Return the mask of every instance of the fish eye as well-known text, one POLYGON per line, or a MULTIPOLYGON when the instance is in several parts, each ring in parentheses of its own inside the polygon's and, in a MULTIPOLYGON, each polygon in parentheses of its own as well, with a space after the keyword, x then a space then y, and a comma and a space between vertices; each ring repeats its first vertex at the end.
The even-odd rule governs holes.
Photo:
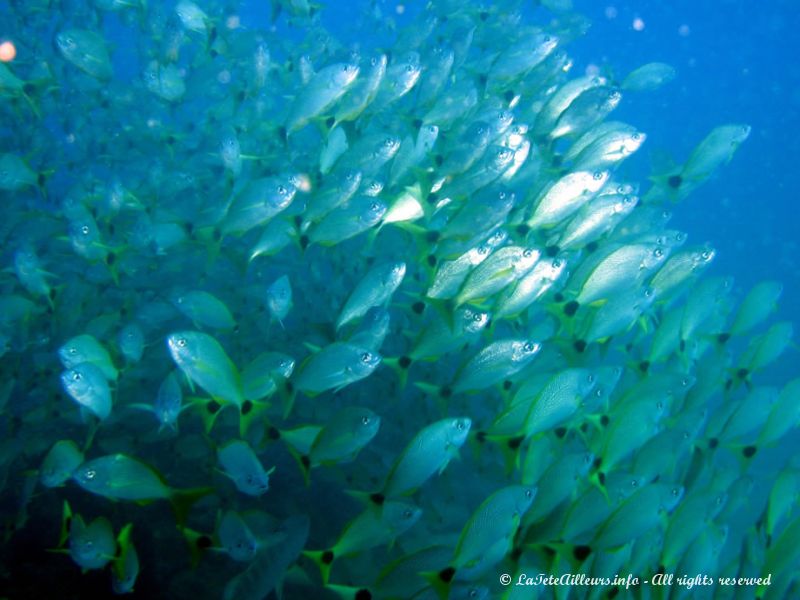
POLYGON ((248 475, 245 480, 246 484, 251 486, 255 484, 255 480, 253 476, 252 475, 248 475))
POLYGON ((374 212, 378 212, 380 208, 380 205, 376 202, 372 202, 370 205, 370 210, 374 212))
POLYGON ((524 350, 527 352, 532 352, 535 348, 535 344, 531 342, 526 342, 524 345, 524 350))
POLYGON ((593 174, 593 179, 596 181, 598 181, 602 179, 603 177, 603 172, 601 171, 595 171, 593 174))
POLYGON ((631 487, 635 488, 638 487, 638 482, 636 479, 632 479, 634 480, 631 480, 631 487))
POLYGON ((551 42, 552 39, 551 36, 547 35, 545 35, 543 39, 544 42, 547 43, 551 42))
POLYGON ((370 417, 365 415, 361 418, 362 425, 368 425, 371 421, 370 417))
POLYGON ((523 255, 524 257, 528 258, 532 256, 533 254, 533 250, 529 248, 528 248, 524 250, 523 255))
POLYGON ((414 72, 415 69, 414 69, 413 65, 410 65, 410 64, 406 66, 406 72, 410 74, 414 72))
POLYGON ((533 493, 531 489, 526 489, 525 492, 525 496, 527 499, 531 499, 533 497, 533 493))
POLYGON ((595 379, 595 378, 594 374, 589 374, 587 377, 587 379, 589 383, 593 383, 595 379))
POLYGON ((84 475, 85 479, 90 480, 94 479, 96 475, 96 471, 94 469, 90 469, 86 471, 84 475))
POLYGON ((377 58, 373 57, 370 61, 370 65, 372 66, 376 66, 378 63, 378 62, 377 58))
POLYGON ((653 252, 654 257, 659 258, 663 257, 664 255, 664 250, 659 247, 660 248, 656 248, 653 252))
POLYGON ((281 185, 279 185, 277 189, 277 190, 280 195, 285 195, 287 192, 287 190, 285 186, 281 185))
POLYGON ((460 420, 456 422, 456 427, 459 431, 463 431, 465 428, 464 422, 460 420))
POLYGON ((656 405, 656 407, 658 411, 662 411, 664 407, 664 403, 662 401, 658 401, 656 405))
POLYGON ((680 492, 678 488, 673 488, 671 491, 673 497, 678 497, 680 494, 680 492))
POLYGON ((73 370, 72 379, 74 381, 78 381, 82 380, 82 376, 80 372, 74 371, 73 370))
POLYGON ((410 509, 405 509, 403 513, 403 517, 404 519, 408 519, 412 518, 413 514, 413 511, 410 509))
POLYGON ((182 348, 186 346, 188 344, 187 343, 186 339, 181 337, 182 338, 178 338, 176 342, 177 345, 182 348))
POLYGON ((371 354, 368 352, 364 352, 361 356, 360 358, 362 363, 368 363, 371 359, 371 354))
POLYGON ((481 313, 476 313, 472 315, 472 317, 473 321, 478 322, 479 322, 482 320, 483 316, 481 313))
POLYGON ((74 347, 70 347, 68 350, 69 354, 73 356, 74 356, 78 354, 78 352, 77 348, 74 347))
POLYGON ((90 233, 90 229, 87 225, 83 225, 80 230, 83 235, 87 235, 90 233))
POLYGON ((705 251, 703 251, 701 255, 703 259, 707 260, 710 258, 711 254, 711 252, 707 250, 705 251))
POLYGON ((636 132, 631 136, 633 140, 637 141, 639 140, 641 136, 640 133, 636 132))

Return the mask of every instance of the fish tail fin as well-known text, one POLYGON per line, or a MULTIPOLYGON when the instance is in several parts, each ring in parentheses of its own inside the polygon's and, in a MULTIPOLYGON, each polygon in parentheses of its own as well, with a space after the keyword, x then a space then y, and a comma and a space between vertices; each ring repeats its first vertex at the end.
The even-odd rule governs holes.
POLYGON ((89 423, 86 439, 83 445, 82 450, 84 454, 88 451, 92 444, 95 436, 100 424, 100 420, 94 420, 89 423))
POLYGON ((599 470, 596 470, 590 474, 589 479, 590 483, 595 486, 598 490, 603 496, 605 498, 606 502, 610 504, 610 499, 605 484, 605 473, 599 470))
POLYGON ((453 578, 456 572, 453 567, 449 566, 439 571, 431 571, 421 572, 420 574, 430 585, 440 599, 445 600, 449 597, 453 578))
POLYGON ((218 416, 223 411, 224 407, 211 398, 191 397, 193 398, 188 399, 199 406, 198 414, 203 423, 205 433, 207 434, 211 431, 218 416))
POLYGON ((437 396, 441 395, 443 389, 442 386, 435 385, 419 381, 421 382, 415 382, 413 385, 425 393, 432 396, 437 396))
POLYGON ((239 407, 239 435, 243 440, 255 420, 261 418, 270 405, 269 403, 247 400, 239 407))
POLYGON ((525 438, 521 435, 517 436, 499 435, 484 435, 484 439, 490 441, 498 446, 504 459, 505 471, 506 475, 510 475, 515 471, 520 468, 520 447, 525 438))
POLYGON ((41 120, 42 116, 41 117, 41 112, 36 102, 32 99, 30 95, 23 90, 21 94, 24 99, 30 108, 37 120, 41 120))
POLYGON ((299 452, 284 438, 285 446, 290 454, 296 461, 303 477, 306 488, 310 486, 310 476, 311 464, 308 456, 299 452))
POLYGON ((444 299, 425 296, 423 301, 434 307, 444 319, 451 331, 455 329, 455 312, 459 305, 454 299, 450 298, 444 299))
POLYGON ((57 548, 63 548, 69 537, 71 523, 73 516, 70 504, 67 500, 64 499, 62 511, 62 519, 57 548))
POLYGON ((207 254, 207 259, 206 263, 209 267, 214 264, 221 251, 222 242, 226 232, 220 227, 215 226, 213 227, 205 227, 194 230, 197 237, 197 239, 203 246, 206 250, 207 254))
POLYGON ((178 527, 184 537, 189 549, 191 565, 192 569, 196 569, 201 559, 204 552, 212 546, 212 540, 210 536, 186 527, 178 527))
POLYGON ((647 203, 656 203, 668 200, 675 204, 685 196, 681 192, 681 187, 685 182, 682 173, 682 166, 678 166, 670 169, 661 174, 649 176, 653 185, 642 198, 642 202, 647 203))
POLYGON ((581 306, 579 302, 573 299, 562 303, 551 303, 546 310, 556 317, 559 323, 560 330, 564 337, 573 337, 576 327, 576 316, 581 306))
POLYGON ((281 388, 280 394, 283 401, 283 420, 287 419, 290 415, 294 404, 297 392, 294 386, 288 379, 281 388))
POLYGON ((384 357, 382 363, 392 369, 397 376, 399 381, 399 386, 401 390, 405 388, 408 380, 408 371, 413 361, 407 356, 402 356, 400 357, 384 357))
POLYGON ((578 570, 583 563, 587 560, 592 552, 591 546, 585 545, 580 545, 572 544, 560 541, 548 542, 544 545, 555 553, 558 559, 567 561, 571 569, 578 570))
POLYGON ((509 475, 520 469, 521 464, 520 455, 520 448, 521 444, 524 440, 524 436, 517 436, 508 439, 501 447, 501 451, 503 455, 505 464, 506 472, 509 475))
POLYGON ((319 569, 323 584, 327 587, 330 576, 330 574, 335 557, 333 550, 324 550, 314 551, 306 550, 301 553, 316 564, 319 569))
POLYGON ((380 492, 369 492, 358 490, 345 490, 346 494, 360 502, 366 506, 381 506, 385 500, 384 494, 380 492))
POLYGON ((282 11, 282 4, 277 0, 271 0, 270 5, 271 5, 270 18, 270 22, 274 25, 280 15, 282 11))
POLYGON ((446 415, 447 411, 447 401, 452 395, 452 389, 448 386, 442 386, 431 384, 424 382, 414 382, 414 386, 435 399, 437 403, 439 410, 442 415, 446 415))
POLYGON ((189 510, 193 505, 201 499, 213 493, 214 487, 197 487, 187 489, 173 490, 170 499, 177 523, 180 528, 185 525, 189 510))

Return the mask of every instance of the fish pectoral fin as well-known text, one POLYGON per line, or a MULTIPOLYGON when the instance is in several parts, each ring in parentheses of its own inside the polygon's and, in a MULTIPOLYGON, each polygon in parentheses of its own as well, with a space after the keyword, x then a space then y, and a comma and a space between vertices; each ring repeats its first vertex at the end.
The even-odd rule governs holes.
POLYGON ((312 343, 308 342, 303 342, 303 345, 309 350, 314 353, 317 353, 321 351, 322 347, 312 343))

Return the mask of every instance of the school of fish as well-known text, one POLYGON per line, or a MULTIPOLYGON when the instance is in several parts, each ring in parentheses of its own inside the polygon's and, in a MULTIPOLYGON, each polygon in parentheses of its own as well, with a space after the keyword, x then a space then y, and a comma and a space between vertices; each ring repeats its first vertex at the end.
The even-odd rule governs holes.
POLYGON ((17 60, 0 64, 0 176, 2 263, 0 275, 0 510, 4 537, 0 597, 41 597, 42 578, 63 583, 63 598, 131 594, 152 598, 313 598, 374 599, 591 598, 787 598, 800 596, 800 460, 770 458, 800 426, 800 379, 774 381, 769 369, 795 352, 792 323, 773 318, 783 285, 766 280, 742 294, 731 277, 707 273, 717 251, 669 225, 673 211, 702 209, 702 183, 722 172, 751 132, 746 123, 720 124, 699 136, 689 157, 640 183, 625 176, 624 162, 642 148, 646 133, 611 116, 624 97, 654 92, 677 77, 674 67, 653 61, 619 79, 608 73, 575 74, 566 47, 590 26, 565 0, 478 2, 430 0, 401 28, 382 2, 364 2, 352 27, 369 37, 334 36, 323 23, 337 3, 275 0, 262 29, 243 27, 232 4, 213 0, 10 0, 0 11, 3 27, 17 35, 17 60), (659 573, 750 579, 735 587, 622 586, 614 576, 650 578, 659 573), (581 574, 595 583, 589 587, 503 585, 502 573, 513 583, 542 575, 581 574))

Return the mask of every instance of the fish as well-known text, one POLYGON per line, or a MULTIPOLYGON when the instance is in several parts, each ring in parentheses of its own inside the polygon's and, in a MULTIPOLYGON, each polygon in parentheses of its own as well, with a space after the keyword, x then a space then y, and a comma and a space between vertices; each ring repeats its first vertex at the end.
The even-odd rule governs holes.
POLYGON ((245 562, 251 561, 255 556, 258 546, 255 536, 242 517, 232 510, 226 510, 221 518, 217 530, 217 535, 219 538, 221 547, 233 560, 245 562))
POLYGON ((321 114, 334 104, 353 85, 360 73, 360 68, 357 64, 345 63, 336 63, 319 70, 308 83, 292 104, 284 125, 287 135, 299 130, 311 120, 321 114))
POLYGON ((69 369, 77 366, 83 363, 87 363, 92 365, 101 372, 104 378, 110 381, 115 381, 118 376, 118 372, 106 348, 91 334, 83 334, 66 341, 58 350, 59 358, 64 368, 69 369))
POLYGON ((390 544, 399 536, 415 525, 422 515, 421 509, 407 502, 395 500, 388 500, 380 506, 368 505, 363 512, 348 523, 342 531, 335 545, 328 550, 314 551, 307 550, 302 553, 316 563, 320 570, 323 582, 327 584, 330 574, 331 567, 335 559, 386 544, 390 544))
POLYGON ((34 187, 38 185, 38 175, 18 156, 11 153, 4 153, 0 155, 0 189, 9 192, 14 192, 22 190, 28 187, 34 187))
POLYGON ((190 382, 199 386, 222 404, 232 404, 240 408, 244 401, 239 372, 222 347, 211 335, 193 331, 184 331, 171 334, 167 337, 167 347, 176 366, 180 369, 190 382))
POLYGON ((110 416, 112 409, 111 389, 102 370, 94 364, 89 362, 82 362, 67 370, 62 372, 60 379, 63 387, 71 399, 101 421, 105 420, 110 416))
POLYGON ((185 489, 177 489, 169 487, 160 474, 150 466, 129 455, 118 453, 87 460, 73 472, 72 479, 83 489, 93 494, 113 500, 125 500, 137 502, 148 502, 158 500, 167 500, 172 504, 179 525, 184 525, 188 510, 192 504, 213 491, 211 487, 204 487, 185 489))
POLYGON ((381 361, 380 355, 367 349, 358 347, 345 342, 335 342, 310 355, 300 366, 292 381, 295 388, 308 395, 316 395, 331 389, 336 391, 371 375, 379 365, 381 361))
POLYGON ((69 554, 73 561, 85 571, 103 569, 114 557, 117 550, 116 542, 110 521, 105 517, 98 517, 86 525, 81 515, 71 515, 69 530, 69 554))
POLYGON ((130 523, 122 528, 116 539, 118 552, 112 562, 112 588, 115 594, 126 594, 134 592, 134 587, 139 574, 140 564, 138 554, 132 541, 132 524, 130 523))
POLYGON ((99 33, 84 29, 71 28, 60 31, 55 37, 55 44, 64 59, 87 74, 99 80, 109 80, 113 75, 113 69, 109 53, 104 39, 99 33))
POLYGON ((628 74, 622 82, 621 87, 623 90, 634 91, 655 91, 675 79, 677 72, 675 68, 668 64, 657 62, 652 62, 643 65, 635 69, 628 74))
POLYGON ((395 460, 380 494, 384 498, 404 495, 418 488, 436 472, 441 473, 456 455, 459 449, 467 439, 472 423, 468 416, 444 419, 430 424, 418 432, 395 460))
POLYGON ((259 496, 267 492, 269 488, 269 477, 276 467, 265 470, 263 466, 251 448, 246 442, 239 440, 233 440, 218 449, 217 453, 218 461, 222 468, 225 475, 233 481, 238 491, 251 496, 259 496))
MULTIPOLYGON (((11 557, 40 550, 36 530, 58 529, 57 503, 62 507, 57 553, 70 555, 63 568, 86 570, 94 594, 220 595, 224 598, 523 598, 545 579, 585 576, 594 586, 554 586, 554 598, 630 593, 605 577, 709 574, 716 586, 639 589, 645 595, 681 598, 724 593, 720 578, 748 578, 740 592, 763 597, 796 597, 798 461, 793 455, 799 418, 791 300, 791 243, 779 262, 765 242, 752 253, 766 266, 756 279, 724 257, 724 246, 684 228, 698 214, 726 223, 707 201, 712 188, 746 167, 760 115, 729 115, 726 121, 681 120, 667 94, 680 66, 641 56, 627 69, 588 55, 577 61, 573 41, 595 35, 570 0, 359 4, 274 0, 270 15, 220 2, 99 0, 90 3, 31 0, 3 5, 10 37, 0 45, 0 87, 4 145, 0 154, 4 264, 0 272, 0 483, 3 537, 11 557), (648 92, 658 94, 659 122, 627 122, 628 111, 648 92), (684 127, 689 152, 670 160, 674 140, 661 134, 684 127)), ((4 578, 4 595, 47 597, 46 582, 73 577, 43 560, 39 579, 4 578)), ((689 110, 696 91, 686 84, 689 110)))
POLYGON ((72 440, 60 440, 51 447, 43 461, 40 470, 40 481, 47 488, 60 486, 66 483, 72 476, 74 472, 84 461, 84 455, 80 448, 72 440))
POLYGON ((277 279, 267 288, 266 297, 266 303, 272 317, 281 324, 288 314, 292 306, 292 291, 290 282, 287 275, 283 275, 277 279))
POLYGON ((363 316, 369 309, 386 303, 401 284, 406 274, 406 265, 403 261, 375 266, 367 272, 348 298, 343 307, 336 322, 336 330, 339 330, 348 323, 363 316))

